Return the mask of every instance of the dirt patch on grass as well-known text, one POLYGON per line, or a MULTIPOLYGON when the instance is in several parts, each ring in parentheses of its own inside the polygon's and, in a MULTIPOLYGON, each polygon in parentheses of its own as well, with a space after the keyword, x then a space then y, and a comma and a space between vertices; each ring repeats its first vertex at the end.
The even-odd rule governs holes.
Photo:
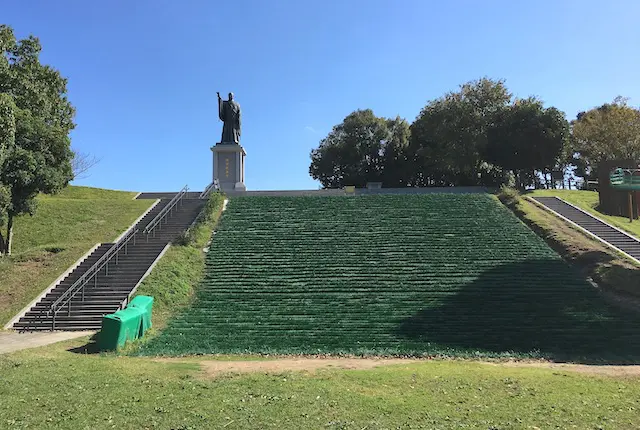
MULTIPOLYGON (((306 372, 312 373, 320 369, 365 370, 382 366, 424 363, 433 362, 433 360, 396 358, 334 358, 299 357, 295 358, 283 358, 264 360, 201 360, 197 361, 206 377, 215 377, 226 374, 259 372, 257 373, 279 373, 291 371, 306 372)), ((640 365, 589 365, 565 363, 557 363, 545 361, 500 361, 498 362, 477 362, 486 365, 495 366, 524 368, 528 367, 553 369, 554 370, 574 372, 585 374, 618 377, 640 377, 640 365)), ((188 362, 192 363, 195 361, 182 358, 161 358, 153 361, 164 362, 188 362)))
POLYGON ((609 376, 620 377, 640 377, 640 365, 588 365, 564 363, 542 362, 525 362, 516 362, 486 363, 497 366, 514 367, 533 367, 576 372, 584 374, 609 376))
MULTIPOLYGON (((420 360, 409 359, 359 358, 283 358, 274 360, 244 360, 238 361, 204 360, 198 362, 207 377, 213 377, 229 373, 249 373, 253 372, 268 373, 279 373, 287 371, 298 371, 313 372, 319 369, 342 369, 355 370, 370 369, 381 366, 418 363, 420 360)), ((183 360, 177 359, 159 359, 156 361, 169 362, 180 362, 183 360)))

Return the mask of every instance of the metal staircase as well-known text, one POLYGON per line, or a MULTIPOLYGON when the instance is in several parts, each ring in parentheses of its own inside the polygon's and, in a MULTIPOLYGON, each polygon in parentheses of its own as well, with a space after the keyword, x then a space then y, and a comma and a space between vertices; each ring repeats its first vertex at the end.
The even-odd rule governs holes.
POLYGON ((163 199, 139 222, 123 235, 117 243, 101 245, 51 291, 47 294, 13 325, 13 329, 23 331, 50 330, 96 330, 100 328, 102 316, 114 312, 124 306, 139 284, 166 247, 190 226, 204 205, 204 200, 196 198, 187 198, 200 193, 188 193, 186 187, 178 193, 173 193, 172 199, 163 199))
POLYGON ((593 237, 613 248, 625 254, 640 264, 640 240, 608 224, 586 212, 572 205, 557 197, 532 197, 533 200, 547 208, 562 218, 578 227, 593 237))

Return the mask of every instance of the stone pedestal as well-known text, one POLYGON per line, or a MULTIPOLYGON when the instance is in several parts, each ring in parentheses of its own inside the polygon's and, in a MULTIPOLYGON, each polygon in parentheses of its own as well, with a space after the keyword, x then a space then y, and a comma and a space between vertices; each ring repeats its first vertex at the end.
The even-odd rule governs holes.
POLYGON ((244 184, 244 166, 246 153, 243 147, 238 144, 218 143, 211 148, 213 156, 213 181, 218 180, 221 191, 246 191, 246 187, 244 184))

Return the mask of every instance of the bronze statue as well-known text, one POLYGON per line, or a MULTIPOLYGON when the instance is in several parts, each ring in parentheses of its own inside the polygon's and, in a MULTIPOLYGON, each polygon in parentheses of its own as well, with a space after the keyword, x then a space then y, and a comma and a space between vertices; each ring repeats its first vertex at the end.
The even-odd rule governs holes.
POLYGON ((233 100, 234 95, 230 92, 228 101, 223 101, 220 96, 220 92, 217 92, 218 99, 219 115, 220 120, 223 121, 223 126, 221 142, 223 144, 239 144, 241 132, 240 106, 237 102, 233 100))

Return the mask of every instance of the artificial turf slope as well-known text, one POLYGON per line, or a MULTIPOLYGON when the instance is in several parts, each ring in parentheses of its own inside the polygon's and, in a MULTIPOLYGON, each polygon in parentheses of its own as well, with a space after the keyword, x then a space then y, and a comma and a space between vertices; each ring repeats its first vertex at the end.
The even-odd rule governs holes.
POLYGON ((640 356, 640 318, 635 314, 607 306, 597 291, 561 260, 559 256, 493 197, 485 194, 430 194, 405 196, 391 195, 344 197, 232 197, 215 234, 207 259, 206 276, 191 307, 171 321, 163 332, 140 349, 141 354, 240 353, 330 353, 412 355, 528 355, 577 360, 603 359, 632 360, 640 356))

